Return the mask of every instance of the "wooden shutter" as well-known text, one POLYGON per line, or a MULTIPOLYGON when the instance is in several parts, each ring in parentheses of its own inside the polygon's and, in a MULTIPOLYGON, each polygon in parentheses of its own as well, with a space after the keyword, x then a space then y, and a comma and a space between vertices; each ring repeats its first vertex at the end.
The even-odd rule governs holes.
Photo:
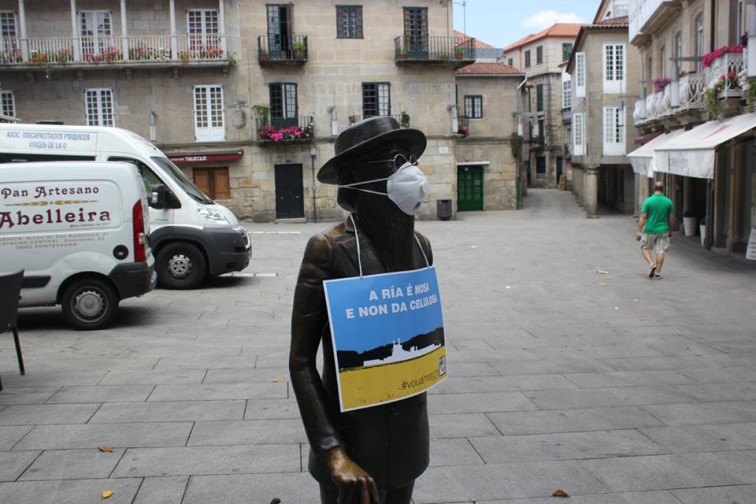
POLYGON ((211 168, 193 168, 193 177, 195 185, 205 194, 212 198, 211 172, 211 168))
POLYGON ((213 181, 214 189, 212 199, 220 199, 224 200, 231 199, 229 172, 228 167, 213 168, 213 181))

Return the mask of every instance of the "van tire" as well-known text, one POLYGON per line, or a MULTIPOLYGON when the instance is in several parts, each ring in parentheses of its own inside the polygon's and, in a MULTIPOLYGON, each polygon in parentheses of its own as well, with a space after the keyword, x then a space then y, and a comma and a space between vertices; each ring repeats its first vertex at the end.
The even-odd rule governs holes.
POLYGON ((118 313, 119 299, 114 288, 106 282, 98 279, 86 278, 74 282, 65 289, 62 298, 62 310, 67 321, 76 328, 82 330, 93 330, 105 328, 114 321, 118 313))
POLYGON ((189 243, 175 242, 165 246, 157 253, 156 266, 158 280, 163 287, 170 289, 194 289, 205 279, 207 268, 203 253, 195 246, 189 243))

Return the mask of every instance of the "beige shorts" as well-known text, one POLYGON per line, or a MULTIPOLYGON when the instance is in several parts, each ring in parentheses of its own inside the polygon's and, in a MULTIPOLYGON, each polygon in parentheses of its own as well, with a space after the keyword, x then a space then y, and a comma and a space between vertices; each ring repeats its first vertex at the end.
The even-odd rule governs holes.
POLYGON ((640 243, 641 250, 654 250, 656 254, 665 252, 669 249, 670 243, 668 233, 660 234, 648 234, 644 233, 641 238, 640 243))

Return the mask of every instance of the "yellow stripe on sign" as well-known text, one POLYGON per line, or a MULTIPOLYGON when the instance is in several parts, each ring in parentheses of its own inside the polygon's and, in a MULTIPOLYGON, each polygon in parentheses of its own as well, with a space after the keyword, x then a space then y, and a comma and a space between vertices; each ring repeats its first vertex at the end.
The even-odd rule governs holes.
POLYGON ((410 396, 427 389, 446 376, 445 372, 441 374, 439 368, 440 359, 445 357, 445 347, 441 347, 426 355, 408 361, 350 369, 339 372, 343 406, 344 410, 354 409, 369 406, 410 396))

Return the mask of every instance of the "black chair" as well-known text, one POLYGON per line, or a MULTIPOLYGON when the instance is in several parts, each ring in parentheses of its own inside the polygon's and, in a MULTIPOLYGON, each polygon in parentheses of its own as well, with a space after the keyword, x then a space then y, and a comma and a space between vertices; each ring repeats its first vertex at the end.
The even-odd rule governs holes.
MULTIPOLYGON (((19 367, 21 375, 25 375, 23 359, 17 328, 17 316, 24 271, 20 271, 12 273, 0 275, 0 333, 12 330, 14 335, 14 340, 19 367)), ((0 379, 0 390, 2 390, 2 382, 0 379)))

